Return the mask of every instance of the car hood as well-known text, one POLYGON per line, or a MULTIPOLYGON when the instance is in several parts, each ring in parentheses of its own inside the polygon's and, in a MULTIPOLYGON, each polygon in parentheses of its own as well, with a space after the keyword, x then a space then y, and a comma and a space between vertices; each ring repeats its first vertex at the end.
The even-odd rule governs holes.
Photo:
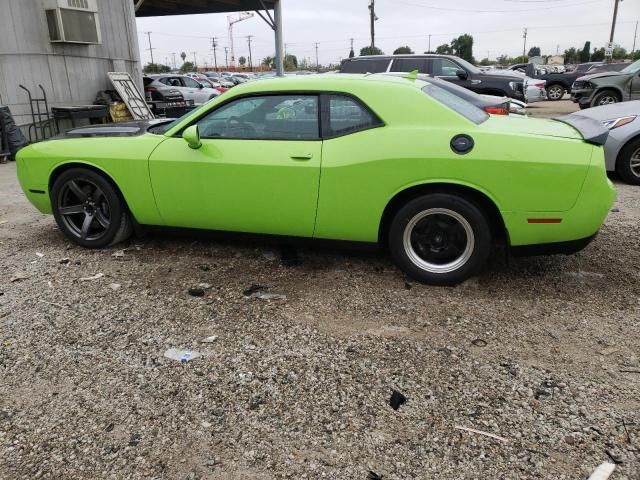
POLYGON ((577 80, 584 81, 588 81, 596 79, 604 78, 609 77, 624 77, 630 74, 626 74, 620 72, 611 71, 607 72, 604 72, 587 75, 582 76, 577 79, 577 80))
POLYGON ((100 137, 125 137, 136 136, 144 134, 150 126, 152 126, 169 121, 166 119, 156 119, 152 120, 142 120, 101 125, 90 125, 71 129, 56 137, 54 139, 77 138, 100 137))
POLYGON ((574 116, 578 115, 583 117, 587 117, 595 120, 602 121, 633 115, 640 115, 640 100, 636 101, 630 101, 596 107, 578 111, 568 115, 569 116, 574 116))

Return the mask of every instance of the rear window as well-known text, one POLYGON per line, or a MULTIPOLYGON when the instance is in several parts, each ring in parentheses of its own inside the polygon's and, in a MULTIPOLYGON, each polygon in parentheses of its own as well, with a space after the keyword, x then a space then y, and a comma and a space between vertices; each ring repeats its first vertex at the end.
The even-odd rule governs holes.
POLYGON ((394 59, 393 64, 391 70, 393 72, 412 72, 416 70, 420 73, 426 74, 430 72, 428 72, 428 59, 424 58, 400 58, 398 59, 394 59))
POLYGON ((371 58, 373 59, 348 60, 343 63, 341 67, 341 73, 363 74, 366 73, 379 73, 386 72, 389 64, 390 59, 383 59, 371 58))
POLYGON ((488 119, 489 115, 481 109, 452 93, 432 84, 428 84, 422 89, 424 93, 430 96, 447 107, 471 121, 477 124, 481 123, 488 119))

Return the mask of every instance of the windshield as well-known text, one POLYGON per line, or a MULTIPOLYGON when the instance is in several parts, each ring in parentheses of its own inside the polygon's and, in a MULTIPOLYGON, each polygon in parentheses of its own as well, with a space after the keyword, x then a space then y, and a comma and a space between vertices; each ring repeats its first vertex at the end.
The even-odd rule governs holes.
POLYGON ((471 121, 477 124, 481 123, 488 119, 489 115, 484 111, 466 100, 463 99, 453 93, 446 90, 433 84, 429 84, 422 88, 422 91, 447 107, 471 121))
POLYGON ((472 64, 465 60, 461 58, 457 58, 454 60, 460 64, 468 71, 475 74, 479 74, 483 72, 478 68, 472 64))
POLYGON ((620 71, 623 73, 632 73, 632 74, 637 72, 640 71, 640 60, 638 60, 620 71))

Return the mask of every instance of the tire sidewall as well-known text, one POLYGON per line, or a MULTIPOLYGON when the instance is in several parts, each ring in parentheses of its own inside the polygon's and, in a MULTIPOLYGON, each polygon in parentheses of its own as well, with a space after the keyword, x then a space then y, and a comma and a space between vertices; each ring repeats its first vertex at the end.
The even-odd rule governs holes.
POLYGON ((547 90, 547 96, 550 101, 557 101, 561 100, 564 95, 566 91, 565 88, 560 85, 556 84, 553 85, 549 86, 548 86, 546 90, 547 90), (549 93, 551 89, 558 89, 562 90, 562 94, 557 98, 552 98, 549 93))
POLYGON ((100 248, 105 247, 112 243, 120 230, 126 211, 123 203, 119 195, 110 182, 106 180, 103 176, 89 169, 81 168, 72 168, 62 173, 55 181, 51 190, 50 198, 54 217, 61 231, 70 239, 74 242, 86 248, 100 248), (63 187, 71 179, 86 180, 91 181, 100 187, 108 202, 111 215, 109 227, 104 235, 100 239, 94 240, 84 240, 78 237, 72 232, 68 228, 65 224, 58 208, 58 199, 63 187))
POLYGON ((619 99, 617 95, 613 92, 608 90, 606 90, 596 94, 592 102, 592 107, 594 107, 601 106, 599 102, 600 102, 601 98, 605 96, 609 96, 613 97, 616 101, 613 103, 619 103, 619 99))
POLYGON ((459 283, 478 273, 485 264, 490 254, 492 242, 491 230, 488 220, 479 208, 465 198, 455 195, 438 193, 419 197, 409 202, 398 210, 390 226, 388 240, 391 255, 400 269, 409 276, 423 283, 448 286, 459 283), (405 229, 411 219, 421 212, 433 208, 446 208, 464 216, 473 231, 475 242, 474 250, 467 262, 455 271, 441 274, 428 272, 416 265, 410 258, 405 249, 403 239, 405 229))
POLYGON ((619 153, 616 164, 616 173, 627 183, 634 185, 640 185, 640 178, 632 172, 630 164, 632 154, 640 148, 640 138, 628 143, 619 153))

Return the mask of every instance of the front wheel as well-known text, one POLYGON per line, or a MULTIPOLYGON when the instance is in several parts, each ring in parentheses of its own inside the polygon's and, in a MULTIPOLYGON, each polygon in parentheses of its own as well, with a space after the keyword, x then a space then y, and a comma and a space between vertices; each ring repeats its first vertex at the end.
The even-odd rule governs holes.
POLYGON ((51 191, 51 199, 54 216, 59 227, 66 236, 79 245, 89 248, 100 248, 123 241, 131 235, 132 227, 130 216, 126 206, 113 185, 97 172, 84 168, 72 168, 62 173, 55 181, 51 191))
POLYGON ((605 90, 597 94, 593 99, 590 106, 594 107, 613 104, 618 103, 620 100, 618 96, 615 92, 609 90, 605 90))
POLYGON ((492 241, 489 223, 483 212, 475 205, 463 197, 447 194, 430 194, 415 199, 409 202, 398 211, 391 224, 388 240, 391 254, 398 267, 409 276, 421 282, 433 285, 454 285, 463 281, 477 273, 485 264, 490 253, 492 241))
POLYGON ((558 101, 562 99, 565 93, 565 90, 563 86, 556 84, 547 87, 546 90, 548 100, 553 101, 558 101))
POLYGON ((627 144, 619 153, 616 164, 616 171, 621 178, 627 183, 635 185, 640 185, 640 139, 635 139, 627 144))

